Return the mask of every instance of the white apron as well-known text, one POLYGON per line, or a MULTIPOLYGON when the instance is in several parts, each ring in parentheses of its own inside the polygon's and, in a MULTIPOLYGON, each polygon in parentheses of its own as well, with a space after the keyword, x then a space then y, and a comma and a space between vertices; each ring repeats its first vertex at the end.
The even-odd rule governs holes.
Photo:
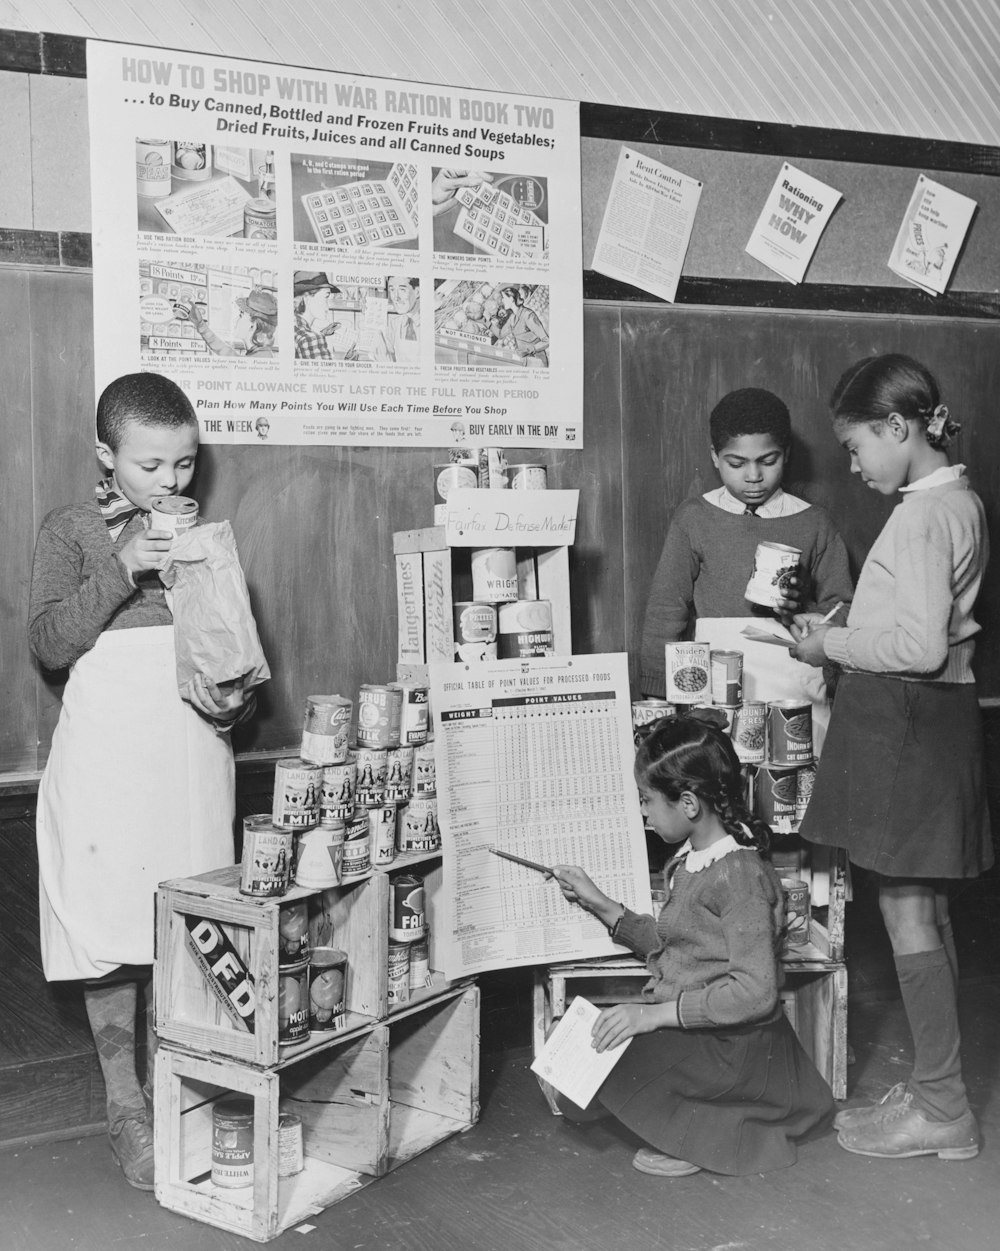
POLYGON ((233 863, 234 772, 231 742, 178 696, 172 625, 153 627, 105 631, 71 669, 50 754, 39 788, 36 824, 40 878, 40 920, 43 967, 48 981, 99 977, 124 964, 153 963, 155 890, 163 880, 193 875, 233 863))

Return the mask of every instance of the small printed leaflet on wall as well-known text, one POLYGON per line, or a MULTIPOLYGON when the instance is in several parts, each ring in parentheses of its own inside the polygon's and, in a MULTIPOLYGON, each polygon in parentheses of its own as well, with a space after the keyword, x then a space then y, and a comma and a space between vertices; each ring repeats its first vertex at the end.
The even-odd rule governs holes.
POLYGON ((977 206, 975 201, 920 174, 900 226, 888 263, 892 271, 932 295, 943 294, 947 287, 977 206))
POLYGON ((790 282, 801 283, 823 232, 832 214, 842 198, 842 193, 786 162, 782 166, 745 248, 747 253, 790 282))

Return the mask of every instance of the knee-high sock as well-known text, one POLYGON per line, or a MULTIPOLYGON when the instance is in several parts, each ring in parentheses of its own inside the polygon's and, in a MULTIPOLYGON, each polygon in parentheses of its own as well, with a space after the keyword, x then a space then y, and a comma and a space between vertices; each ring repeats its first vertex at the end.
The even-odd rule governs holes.
POLYGON ((84 986, 84 998, 106 1088, 109 1129, 113 1130, 123 1120, 134 1117, 144 1118, 144 1103, 136 1072, 135 1040, 136 986, 134 982, 98 986, 84 986))
POLYGON ((946 950, 942 947, 934 950, 895 956, 895 963, 904 1005, 913 1038, 915 1051, 914 1066, 909 1084, 917 1104, 929 1117, 939 1120, 953 1120, 969 1108, 961 1072, 960 1043, 955 981, 946 950))
POLYGON ((943 925, 939 925, 939 930, 952 972, 957 989, 959 978, 957 951, 950 917, 943 925))

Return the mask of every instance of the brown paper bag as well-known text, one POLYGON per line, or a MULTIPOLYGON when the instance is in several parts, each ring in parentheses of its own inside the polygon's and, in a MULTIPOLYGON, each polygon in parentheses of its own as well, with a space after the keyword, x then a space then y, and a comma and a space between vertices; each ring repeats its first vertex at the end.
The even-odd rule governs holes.
POLYGON ((160 576, 167 591, 173 617, 178 687, 182 698, 190 700, 190 683, 197 672, 219 685, 243 678, 245 692, 269 679, 270 671, 260 643, 230 521, 197 525, 175 537, 160 576))

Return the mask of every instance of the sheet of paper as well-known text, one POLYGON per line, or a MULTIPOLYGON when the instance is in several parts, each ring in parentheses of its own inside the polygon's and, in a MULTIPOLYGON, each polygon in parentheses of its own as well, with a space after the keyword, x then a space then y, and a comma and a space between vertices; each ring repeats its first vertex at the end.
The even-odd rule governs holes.
POLYGON ((627 657, 620 653, 430 666, 440 827, 444 852, 445 916, 434 937, 444 973, 455 978, 491 969, 621 953, 595 916, 564 898, 556 882, 528 868, 492 855, 491 846, 546 865, 579 864, 607 894, 640 912, 651 912, 648 860, 633 771, 634 762, 627 657))
POLYGON ((600 1053, 593 1048, 591 1036, 593 1025, 600 1013, 598 1008, 583 997, 578 996, 572 1001, 564 1015, 559 1020, 531 1067, 532 1071, 580 1107, 586 1107, 623 1054, 631 1039, 616 1047, 600 1053))
POLYGON ((749 624, 741 632, 743 636, 754 641, 777 645, 789 649, 794 646, 794 639, 771 632, 749 624))
POLYGON ((888 264, 892 271, 931 294, 942 294, 946 289, 977 205, 975 201, 920 174, 897 235, 888 264))
POLYGON ((633 150, 622 147, 595 250, 593 269, 669 300, 674 301, 702 190, 701 182, 633 150))
POLYGON ((842 193, 787 163, 783 164, 745 248, 747 253, 787 280, 796 283, 802 281, 826 224, 842 197, 842 193))
POLYGON ((156 202, 157 211, 178 235, 197 235, 211 238, 232 235, 243 228, 245 204, 251 197, 230 174, 223 179, 202 184, 195 184, 156 202))

